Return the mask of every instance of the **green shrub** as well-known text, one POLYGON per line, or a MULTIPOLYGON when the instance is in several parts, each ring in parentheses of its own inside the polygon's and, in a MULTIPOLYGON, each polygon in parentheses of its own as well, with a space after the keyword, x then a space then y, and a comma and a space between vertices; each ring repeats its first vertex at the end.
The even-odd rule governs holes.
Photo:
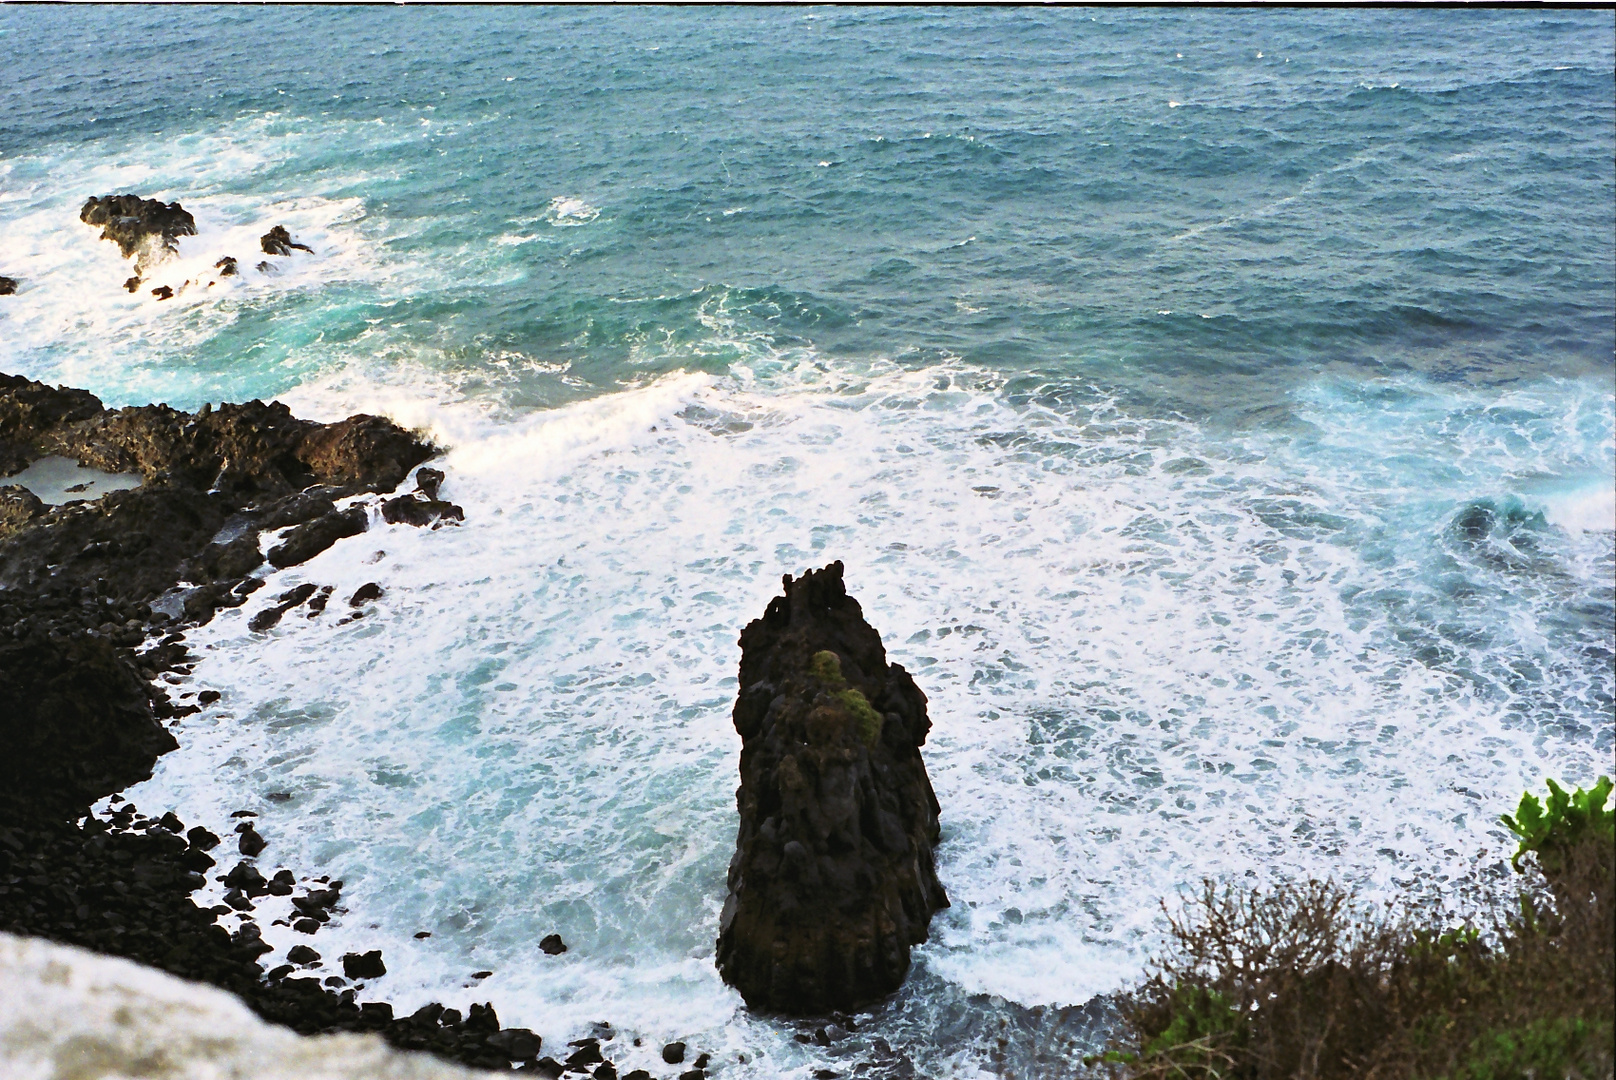
POLYGON ((833 687, 845 685, 845 680, 841 672, 839 658, 835 651, 823 650, 816 653, 811 657, 809 667, 810 673, 823 682, 833 687))
POLYGON ((1536 852, 1545 873, 1554 873, 1564 861, 1565 852, 1588 835, 1608 841, 1616 840, 1616 816, 1606 805, 1613 786, 1609 776, 1601 776, 1591 790, 1585 792, 1580 786, 1569 794, 1551 778, 1546 781, 1550 792, 1546 807, 1532 792, 1524 793, 1515 815, 1502 814, 1501 821, 1521 839, 1512 861, 1515 870, 1520 871, 1522 857, 1530 852, 1536 852))
POLYGON ((1283 884, 1271 890, 1206 885, 1179 915, 1169 914, 1168 946, 1151 961, 1152 974, 1120 1002, 1121 1032, 1104 1053, 1084 1059, 1085 1065, 1136 1080, 1616 1080, 1616 917, 1616 831, 1605 805, 1613 785, 1603 776, 1591 791, 1568 793, 1551 781, 1547 807, 1528 794, 1515 816, 1504 819, 1522 839, 1520 855, 1535 851, 1541 876, 1529 864, 1522 871, 1518 896, 1489 922, 1453 928, 1431 925, 1428 910, 1365 907, 1332 883, 1283 884))

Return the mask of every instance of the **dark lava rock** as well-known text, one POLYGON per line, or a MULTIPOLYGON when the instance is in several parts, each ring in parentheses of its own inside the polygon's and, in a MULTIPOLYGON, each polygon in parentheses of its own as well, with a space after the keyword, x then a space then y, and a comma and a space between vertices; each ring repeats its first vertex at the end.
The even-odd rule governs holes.
POLYGON ((845 590, 842 564, 838 562, 793 581, 741 635, 740 687, 732 718, 742 738, 738 847, 731 864, 716 956, 720 973, 754 1008, 792 1014, 813 1014, 854 1008, 895 991, 907 972, 910 946, 925 941, 930 916, 948 903, 934 869, 933 848, 939 839, 938 807, 919 752, 929 730, 925 696, 901 666, 888 663, 879 635, 864 619, 859 605, 845 590))
POLYGON ((186 833, 187 838, 191 846, 203 851, 210 850, 219 844, 220 838, 209 830, 202 826, 195 826, 186 833))
POLYGON ((636 1069, 622 1075, 621 1080, 654 1080, 648 1071, 641 1069, 636 1069))
POLYGON ((0 296, 11 295, 15 293, 17 289, 18 282, 14 279, 8 277, 0 276, 0 296))
POLYGON ((562 1076, 566 1070, 561 1063, 550 1057, 544 1057, 523 1071, 532 1072, 546 1080, 556 1080, 562 1076))
POLYGON ((350 607, 358 607, 366 603, 380 598, 385 593, 380 585, 374 582, 370 582, 359 587, 349 599, 348 603, 350 607))
POLYGON ((268 882, 254 866, 245 862, 241 862, 220 880, 226 887, 239 890, 249 896, 261 896, 268 893, 268 882))
POLYGON ((255 857, 263 851, 268 844, 255 830, 251 823, 247 823, 241 830, 238 845, 238 849, 241 854, 250 858, 255 857))
POLYGON ((569 1070, 577 1070, 603 1061, 598 1040, 590 1038, 577 1041, 568 1045, 578 1047, 564 1062, 569 1070))
POLYGON ((287 953, 287 960, 295 964, 311 964, 319 962, 321 957, 317 951, 306 945, 298 944, 291 947, 287 953))
POLYGON ((343 973, 350 979, 367 979, 380 977, 386 973, 380 950, 373 950, 365 953, 346 953, 342 958, 343 973))
POLYGON ((8 605, 0 610, 0 679, 0 825, 7 817, 63 813, 150 777, 157 757, 179 745, 158 720, 147 687, 126 650, 92 631, 67 631, 43 613, 24 615, 8 605))
POLYGON ((174 290, 169 286, 164 285, 151 290, 152 295, 161 301, 174 297, 174 290))
POLYGON ((331 513, 290 530, 279 544, 268 551, 268 561, 279 569, 299 564, 331 547, 337 540, 364 532, 368 522, 368 517, 363 507, 355 506, 343 511, 331 513))
POLYGON ((229 256, 224 256, 215 263, 215 269, 220 270, 220 277, 236 276, 239 272, 237 260, 233 257, 229 256))
POLYGON ((266 254, 289 257, 294 249, 313 254, 313 249, 294 240, 284 225, 277 225, 261 237, 261 249, 266 254))
POLYGON ((48 513, 47 505, 29 490, 18 485, 0 485, 0 536, 13 531, 48 513))
POLYGON ((547 955, 558 955, 566 952, 567 948, 559 934, 550 934, 541 939, 539 947, 547 955))
POLYGON ((665 1045, 661 1052, 662 1060, 669 1064, 681 1064, 685 1059, 687 1045, 681 1041, 676 1041, 665 1045))
POLYGON ((445 474, 441 470, 430 468, 420 468, 416 474, 416 488, 429 500, 436 500, 439 489, 445 478, 445 474))
POLYGON ((384 520, 391 524, 404 523, 419 527, 442 521, 463 521, 464 515, 462 508, 455 504, 440 500, 420 498, 413 494, 394 497, 383 502, 382 509, 384 520))
POLYGON ((81 210, 80 220, 86 224, 104 226, 100 238, 115 241, 125 258, 136 256, 136 271, 143 274, 148 265, 177 250, 177 241, 180 236, 196 235, 195 219, 176 202, 165 204, 157 200, 145 199, 133 194, 89 198, 81 210))
POLYGON ((203 706, 210 705, 220 700, 222 695, 219 691, 213 690, 204 690, 199 693, 197 697, 198 703, 203 706))

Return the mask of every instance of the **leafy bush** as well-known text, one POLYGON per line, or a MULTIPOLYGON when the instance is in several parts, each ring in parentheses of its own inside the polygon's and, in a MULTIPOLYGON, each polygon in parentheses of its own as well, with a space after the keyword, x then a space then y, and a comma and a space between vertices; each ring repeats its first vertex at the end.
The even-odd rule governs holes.
POLYGON ((1218 887, 1208 881, 1180 914, 1169 913, 1169 940, 1143 983, 1120 1004, 1124 1030, 1108 1051, 1086 1063, 1131 1080, 1294 1080, 1506 1080, 1612 1080, 1616 1073, 1616 842, 1604 804, 1612 786, 1603 776, 1592 791, 1568 794, 1551 782, 1547 808, 1528 795, 1511 824, 1544 873, 1526 867, 1516 905, 1481 926, 1430 927, 1423 911, 1361 906, 1347 891, 1329 882, 1281 885, 1271 890, 1218 887))
POLYGON ((1548 875, 1556 872, 1566 852, 1588 835, 1610 842, 1616 839, 1616 814, 1605 807, 1613 787, 1609 776, 1601 776, 1589 792, 1580 787, 1568 794, 1551 778, 1546 781, 1550 792, 1546 807, 1532 792, 1524 793, 1515 815, 1502 814, 1501 821, 1521 839, 1511 864, 1519 871, 1522 857, 1529 853, 1537 853, 1540 863, 1548 875))

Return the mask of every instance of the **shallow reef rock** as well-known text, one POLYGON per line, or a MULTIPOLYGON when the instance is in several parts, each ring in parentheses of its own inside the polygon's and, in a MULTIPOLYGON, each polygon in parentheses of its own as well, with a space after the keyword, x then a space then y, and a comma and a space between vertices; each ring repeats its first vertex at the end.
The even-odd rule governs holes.
POLYGON ((939 808, 919 753, 929 729, 925 697, 902 666, 888 663, 880 637, 845 588, 841 561, 795 579, 784 577, 784 593, 741 633, 740 689, 732 717, 741 738, 738 847, 731 863, 716 958, 721 975, 756 1009, 804 1016, 851 1009, 897 990, 908 970, 910 946, 925 941, 930 917, 949 903, 935 872, 933 849, 939 838, 939 808))
POLYGON ((101 238, 117 243, 124 257, 136 257, 137 280, 150 266, 177 251, 178 237, 196 235, 197 230, 194 217, 177 202, 167 203, 130 194, 90 197, 81 209, 80 220, 86 224, 102 227, 101 238))

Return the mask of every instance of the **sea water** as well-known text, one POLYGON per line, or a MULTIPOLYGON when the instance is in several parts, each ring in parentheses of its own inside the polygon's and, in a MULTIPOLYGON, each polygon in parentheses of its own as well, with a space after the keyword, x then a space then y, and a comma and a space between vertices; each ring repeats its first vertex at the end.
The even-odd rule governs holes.
MULTIPOLYGON (((252 633, 253 602, 186 636, 200 660, 171 693, 219 690, 130 799, 228 833, 235 810, 254 810, 272 865, 342 880, 345 911, 311 940, 325 956, 381 947, 389 973, 360 992, 402 1008, 487 1001, 558 1049, 608 1022, 619 1067, 668 1072, 655 1051, 674 1038, 711 1053, 723 1076, 802 1077, 873 1061, 885 1075, 1060 1076, 1104 1039, 1106 996, 1138 979, 1174 905, 1204 878, 1240 883, 1323 876, 1461 918, 1506 880, 1510 839, 1496 817, 1547 775, 1584 785, 1612 767, 1616 556, 1614 16, 1608 11, 141 9, 0 10, 0 271, 21 283, 0 305, 0 370, 91 389, 110 404, 278 398, 317 419, 376 411, 430 434, 465 524, 432 530, 373 523, 304 565, 269 574, 266 598, 306 581, 336 589, 326 612, 252 633), (749 1013, 713 969, 713 943, 734 836, 736 637, 791 574, 835 560, 889 649, 928 695, 933 728, 923 755, 943 809, 939 872, 950 896, 901 991, 828 1047, 797 1039, 817 1027, 749 1013), (124 191, 183 202, 199 226, 137 295, 120 289, 130 265, 76 217, 85 197, 124 191), (275 223, 316 250, 271 260, 256 239, 275 223), (386 592, 355 621, 344 598, 367 581, 386 592), (536 942, 555 931, 569 952, 547 958, 536 942)), ((303 938, 268 899, 259 918, 277 955, 303 938)))

